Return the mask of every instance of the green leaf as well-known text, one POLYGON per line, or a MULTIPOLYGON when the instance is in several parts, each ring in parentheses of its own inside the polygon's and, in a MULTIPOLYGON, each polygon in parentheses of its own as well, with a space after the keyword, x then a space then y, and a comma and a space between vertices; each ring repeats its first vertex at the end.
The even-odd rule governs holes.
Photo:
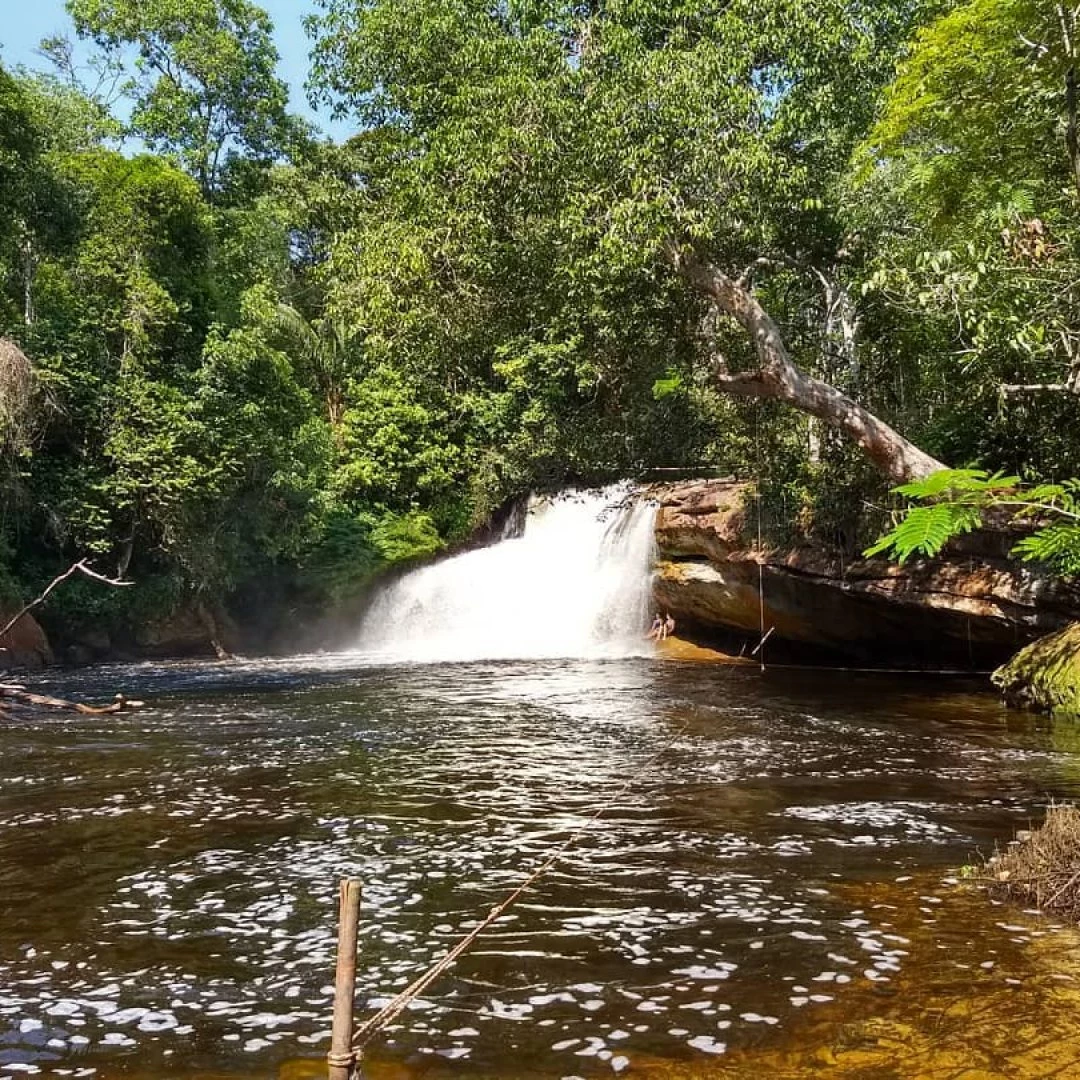
POLYGON ((669 370, 663 378, 656 380, 653 384, 652 392, 655 400, 660 400, 678 392, 683 386, 682 376, 678 373, 669 370))
POLYGON ((939 496, 948 491, 976 490, 984 486, 989 476, 985 470, 969 469, 944 469, 936 472, 925 478, 898 486, 893 490, 898 494, 915 499, 921 499, 939 496))
POLYGON ((956 536, 970 531, 978 525, 981 519, 978 509, 961 504, 941 502, 930 506, 921 506, 910 509, 893 530, 864 552, 868 556, 890 551, 896 555, 901 564, 913 555, 918 554, 931 557, 939 553, 948 541, 956 536))

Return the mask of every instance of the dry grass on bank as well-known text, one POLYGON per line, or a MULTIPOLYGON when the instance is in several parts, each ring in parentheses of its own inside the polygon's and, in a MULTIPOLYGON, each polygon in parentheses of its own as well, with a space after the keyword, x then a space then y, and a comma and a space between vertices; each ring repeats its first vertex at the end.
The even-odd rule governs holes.
POLYGON ((28 358, 11 339, 0 336, 0 450, 16 453, 24 448, 30 441, 34 427, 37 385, 34 370, 28 358))
POLYGON ((1016 841, 989 859, 977 878, 994 898, 1058 914, 1080 922, 1080 809, 1072 805, 1058 805, 1050 807, 1043 826, 1029 832, 1019 833, 1016 841))

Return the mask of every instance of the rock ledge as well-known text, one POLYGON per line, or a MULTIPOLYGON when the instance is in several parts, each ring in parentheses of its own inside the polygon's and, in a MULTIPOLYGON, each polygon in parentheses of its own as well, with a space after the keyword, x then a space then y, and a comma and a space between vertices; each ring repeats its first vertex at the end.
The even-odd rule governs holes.
POLYGON ((774 628, 774 639, 879 666, 909 663, 924 667, 990 668, 1036 638, 1058 630, 1080 616, 1080 591, 1059 578, 1006 557, 1012 540, 992 530, 966 539, 963 547, 932 560, 912 561, 902 567, 883 559, 845 559, 839 552, 806 546, 760 549, 748 535, 746 505, 753 487, 741 482, 701 480, 654 486, 648 494, 659 503, 655 532, 660 556, 655 590, 657 605, 673 613, 681 628, 704 641, 735 633, 757 644, 764 602, 764 628, 774 628))

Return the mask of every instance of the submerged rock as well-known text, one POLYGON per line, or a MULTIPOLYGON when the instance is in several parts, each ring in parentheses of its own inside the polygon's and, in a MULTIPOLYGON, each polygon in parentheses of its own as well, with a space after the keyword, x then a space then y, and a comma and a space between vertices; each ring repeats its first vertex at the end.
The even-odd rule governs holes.
POLYGON ((694 661, 738 665, 753 665, 752 661, 745 657, 736 656, 677 637, 671 636, 657 643, 656 650, 657 655, 665 659, 681 661, 694 661))
POLYGON ((1021 650, 1008 662, 994 672, 990 678, 1010 702, 1044 711, 1070 713, 1080 713, 1080 623, 1072 623, 1064 629, 1035 641, 1021 650))
POLYGON ((1080 591, 1065 581, 1007 556, 1014 538, 992 530, 970 536, 940 557, 899 565, 886 559, 852 558, 837 550, 802 543, 784 547, 757 546, 746 509, 753 487, 742 482, 698 480, 653 487, 649 494, 659 503, 655 533, 660 557, 655 602, 675 616, 681 632, 704 641, 735 634, 756 645, 762 629, 775 628, 771 644, 782 642, 867 664, 978 668, 992 667, 1032 640, 1080 618, 1080 591))

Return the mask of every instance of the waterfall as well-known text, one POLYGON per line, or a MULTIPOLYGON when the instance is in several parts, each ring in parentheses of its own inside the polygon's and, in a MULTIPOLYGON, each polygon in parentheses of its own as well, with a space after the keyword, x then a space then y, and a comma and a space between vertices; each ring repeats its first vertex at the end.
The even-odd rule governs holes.
POLYGON ((521 534, 410 572, 377 595, 361 626, 357 649, 385 660, 418 661, 623 656, 648 654, 650 647, 644 636, 648 625, 654 546, 654 506, 621 484, 598 492, 572 491, 553 497, 532 497, 521 534))

